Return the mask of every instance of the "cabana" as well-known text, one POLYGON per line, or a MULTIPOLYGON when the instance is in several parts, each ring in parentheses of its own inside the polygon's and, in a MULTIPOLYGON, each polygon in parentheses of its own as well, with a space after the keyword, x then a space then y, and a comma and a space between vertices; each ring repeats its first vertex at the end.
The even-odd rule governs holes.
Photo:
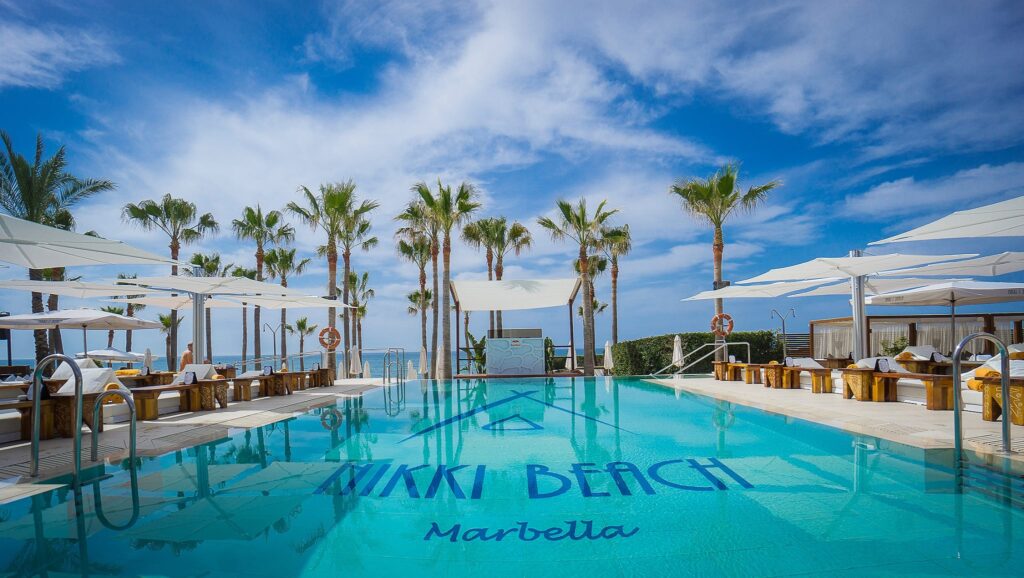
MULTIPOLYGON (((580 278, 564 279, 505 280, 497 281, 480 280, 452 281, 450 286, 458 320, 462 311, 504 311, 538 309, 564 306, 568 306, 569 334, 571 343, 575 343, 573 304, 580 288, 580 278)), ((460 335, 460 324, 456 322, 456 372, 457 374, 462 351, 460 335)), ((576 369, 575 353, 570 350, 571 369, 576 369)))

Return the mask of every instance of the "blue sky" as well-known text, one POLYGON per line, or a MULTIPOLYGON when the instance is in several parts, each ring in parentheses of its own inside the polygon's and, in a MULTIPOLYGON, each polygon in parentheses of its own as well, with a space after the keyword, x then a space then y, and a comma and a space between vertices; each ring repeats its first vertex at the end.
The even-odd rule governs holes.
MULTIPOLYGON (((391 218, 410 197, 408 187, 418 180, 473 181, 483 191, 484 215, 506 215, 533 227, 537 247, 507 264, 507 278, 569 275, 572 247, 551 241, 534 224, 560 198, 607 199, 634 232, 635 250, 622 264, 620 311, 621 337, 706 328, 712 304, 678 301, 710 286, 710 233, 683 213, 666 191, 675 179, 709 175, 721 162, 740 160, 747 185, 779 177, 785 183, 756 214, 738 218, 726 227, 726 278, 737 280, 817 256, 833 256, 963 207, 985 204, 1024 194, 1024 35, 1020 34, 1024 9, 1012 2, 599 2, 259 2, 137 3, 0 0, 0 125, 26 155, 41 131, 51 149, 64 143, 76 175, 112 179, 119 187, 79 207, 79 225, 163 253, 167 240, 119 223, 120 206, 169 192, 189 199, 222 222, 221 234, 183 251, 219 251, 227 261, 253 266, 252 248, 231 238, 229 223, 249 203, 277 209, 296 196, 296 187, 353 178, 364 196, 382 202, 374 223, 382 245, 353 259, 358 269, 370 271, 377 294, 365 327, 367 343, 415 345, 418 322, 405 314, 405 294, 415 288, 415 269, 394 259, 391 218)), ((848 313, 844 298, 732 301, 738 329, 771 328, 770 308, 796 307, 800 321, 848 313)), ((987 242, 937 243, 871 248, 875 252, 986 252, 1018 249, 1011 239, 987 242)), ((239 333, 237 312, 216 312, 216 350, 235 352, 239 333)), ((458 243, 452 257, 457 278, 483 276, 483 256, 458 243)), ((517 314, 506 325, 542 326, 557 338, 567 330, 541 312, 517 314)), ((321 293, 327 265, 318 261, 295 285, 321 293)), ((27 294, 0 291, 4 309, 27 310, 27 294)), ((321 239, 299 226, 298 249, 310 256, 321 239)), ((72 273, 101 280, 125 269, 78 268, 72 273)), ((606 340, 610 318, 598 316, 598 341, 606 340)), ((29 339, 16 341, 16 354, 29 354, 29 339)), ((607 279, 601 279, 598 295, 607 302, 607 279)), ((0 275, 19 278, 24 272, 11 267, 0 275)), ((142 338, 157 349, 157 335, 142 338)))

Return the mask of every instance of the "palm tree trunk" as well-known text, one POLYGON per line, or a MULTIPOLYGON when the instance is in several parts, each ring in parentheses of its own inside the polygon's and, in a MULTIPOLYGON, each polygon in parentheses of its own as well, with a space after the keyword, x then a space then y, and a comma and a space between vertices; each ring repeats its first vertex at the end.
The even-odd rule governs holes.
MULTIPOLYGON (((495 279, 499 281, 502 280, 503 274, 503 255, 499 254, 497 257, 495 271, 495 279)), ((495 314, 495 324, 496 334, 500 336, 503 330, 503 322, 502 311, 498 310, 495 314)))
POLYGON ((247 365, 248 338, 247 334, 248 330, 248 316, 247 314, 248 308, 247 304, 243 302, 242 311, 242 349, 241 347, 242 358, 241 369, 243 374, 247 369, 248 363, 247 365))
MULTIPOLYGON (((493 280, 493 250, 488 247, 486 254, 486 260, 488 276, 489 281, 493 280)), ((496 316, 493 310, 489 312, 489 330, 493 335, 496 325, 496 316)))
MULTIPOLYGON (((168 360, 169 370, 173 371, 175 367, 177 355, 178 321, 178 311, 173 308, 170 312, 171 322, 170 330, 168 336, 168 360)), ((172 236, 170 244, 171 259, 176 261, 179 257, 180 241, 176 238, 172 236)), ((177 265, 171 265, 171 273, 173 277, 178 274, 178 269, 177 265)))
MULTIPOLYGON (((349 308, 345 307, 342 312, 343 318, 343 342, 346 362, 342 369, 342 373, 346 378, 348 375, 349 364, 347 362, 350 351, 351 342, 350 341, 349 308)), ((342 252, 343 264, 343 271, 342 288, 343 302, 347 304, 349 299, 350 252, 347 248, 342 252)))
POLYGON ((281 353, 281 358, 283 364, 287 358, 287 341, 286 336, 287 332, 285 328, 287 324, 287 310, 284 308, 281 309, 281 335, 280 339, 281 353))
POLYGON ((438 260, 438 248, 436 242, 432 242, 431 247, 432 273, 432 326, 431 347, 429 363, 430 371, 429 376, 434 379, 438 379, 437 370, 437 355, 438 333, 439 311, 438 260))
POLYGON ((172 326, 169 331, 167 336, 165 339, 165 349, 167 364, 168 371, 174 371, 175 367, 175 361, 171 349, 171 337, 170 333, 173 332, 174 327, 172 326))
POLYGON ((210 363, 214 362, 212 346, 212 317, 211 310, 208 306, 205 310, 205 327, 206 349, 206 358, 210 363))
POLYGON ((425 267, 420 267, 419 283, 420 291, 418 308, 420 313, 421 321, 421 346, 423 350, 427 350, 428 343, 427 340, 427 326, 426 288, 426 272, 425 267))
MULTIPOLYGON (((125 351, 132 352, 132 330, 128 329, 130 330, 126 330, 125 337, 125 351)), ((130 317, 134 317, 134 306, 130 303, 126 305, 126 316, 130 317)))
POLYGON ((110 349, 113 347, 114 335, 114 330, 108 330, 108 335, 107 348, 110 349))
POLYGON ((299 351, 300 371, 304 371, 304 356, 303 358, 304 350, 304 334, 300 333, 299 336, 299 351))
POLYGON ((617 309, 617 287, 619 270, 618 265, 617 256, 613 255, 611 259, 611 298, 612 320, 612 326, 611 330, 612 336, 612 344, 618 344, 617 309))
POLYGON ((450 233, 446 232, 444 237, 443 246, 443 278, 441 311, 443 315, 442 320, 442 339, 443 341, 442 350, 444 354, 441 361, 442 373, 443 379, 451 379, 452 375, 451 358, 451 326, 450 303, 451 299, 450 290, 450 256, 451 250, 450 237, 450 233))
MULTIPOLYGON (((64 354, 62 339, 62 335, 60 329, 54 328, 56 329, 48 330, 49 346, 52 353, 64 354)), ((47 311, 55 311, 59 310, 59 296, 51 293, 48 297, 47 306, 47 311)), ((63 274, 59 277, 55 276, 55 278, 63 278, 63 274)))
MULTIPOLYGON (((584 347, 584 376, 593 376, 595 364, 594 351, 594 332, 593 293, 591 287, 586 249, 582 244, 579 251, 580 268, 584 293, 583 299, 584 347)), ((569 353, 575 356, 575 351, 569 353)))
MULTIPOLYGON (((723 235, 721 226, 715 226, 714 230, 713 249, 714 289, 720 288, 722 280, 722 266, 724 247, 723 235)), ((720 297, 714 300, 715 308, 715 314, 721 314, 724 310, 723 300, 720 297)), ((725 351, 717 351, 715 357, 717 361, 723 361, 727 358, 725 351)), ((722 340, 716 336, 715 342, 722 340)))
MULTIPOLYGON (((327 249, 328 273, 328 295, 333 298, 337 296, 337 261, 338 257, 336 247, 333 239, 329 238, 327 249)), ((331 374, 331 379, 336 378, 336 366, 337 356, 333 349, 328 352, 328 368, 331 374)), ((336 328, 336 308, 332 307, 328 309, 328 324, 330 328, 336 328)))
MULTIPOLYGON (((254 344, 253 351, 255 359, 260 359, 261 355, 261 307, 257 305, 254 308, 254 337, 253 335, 254 344)), ((264 255, 263 248, 258 246, 256 256, 257 281, 264 281, 263 275, 264 255)), ((259 362, 254 366, 259 368, 259 362)))
MULTIPOLYGON (((33 335, 35 346, 35 354, 37 363, 49 354, 49 349, 46 330, 34 330, 33 335)), ((42 294, 37 292, 31 292, 31 305, 33 313, 43 313, 43 303, 42 294)), ((38 269, 29 269, 29 279, 35 281, 42 281, 42 270, 38 269)))

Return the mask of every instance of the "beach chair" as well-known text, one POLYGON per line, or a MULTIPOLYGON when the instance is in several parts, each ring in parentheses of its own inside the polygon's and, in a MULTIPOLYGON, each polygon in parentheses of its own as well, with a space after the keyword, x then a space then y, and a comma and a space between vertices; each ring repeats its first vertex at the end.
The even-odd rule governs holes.
POLYGON ((809 374, 811 379, 811 393, 832 393, 833 389, 832 378, 832 370, 825 367, 812 358, 787 358, 783 366, 783 376, 784 388, 801 388, 800 375, 805 372, 809 374))

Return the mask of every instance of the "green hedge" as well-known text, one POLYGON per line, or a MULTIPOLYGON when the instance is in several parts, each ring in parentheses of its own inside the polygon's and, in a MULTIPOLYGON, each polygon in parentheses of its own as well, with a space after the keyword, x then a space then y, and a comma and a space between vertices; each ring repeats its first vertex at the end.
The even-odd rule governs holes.
MULTIPOLYGON (((673 341, 676 334, 663 335, 619 342, 613 349, 615 375, 649 375, 667 366, 671 360, 673 341)), ((777 333, 770 331, 752 331, 750 332, 735 332, 726 339, 730 342, 749 342, 751 354, 754 363, 766 363, 772 360, 782 360, 782 345, 777 333)), ((714 336, 710 332, 702 333, 680 333, 684 355, 704 344, 714 342, 714 336)), ((710 373, 712 369, 711 363, 714 358, 710 357, 690 369, 686 373, 710 373)), ((740 346, 729 350, 738 360, 746 361, 746 347, 740 346)))

